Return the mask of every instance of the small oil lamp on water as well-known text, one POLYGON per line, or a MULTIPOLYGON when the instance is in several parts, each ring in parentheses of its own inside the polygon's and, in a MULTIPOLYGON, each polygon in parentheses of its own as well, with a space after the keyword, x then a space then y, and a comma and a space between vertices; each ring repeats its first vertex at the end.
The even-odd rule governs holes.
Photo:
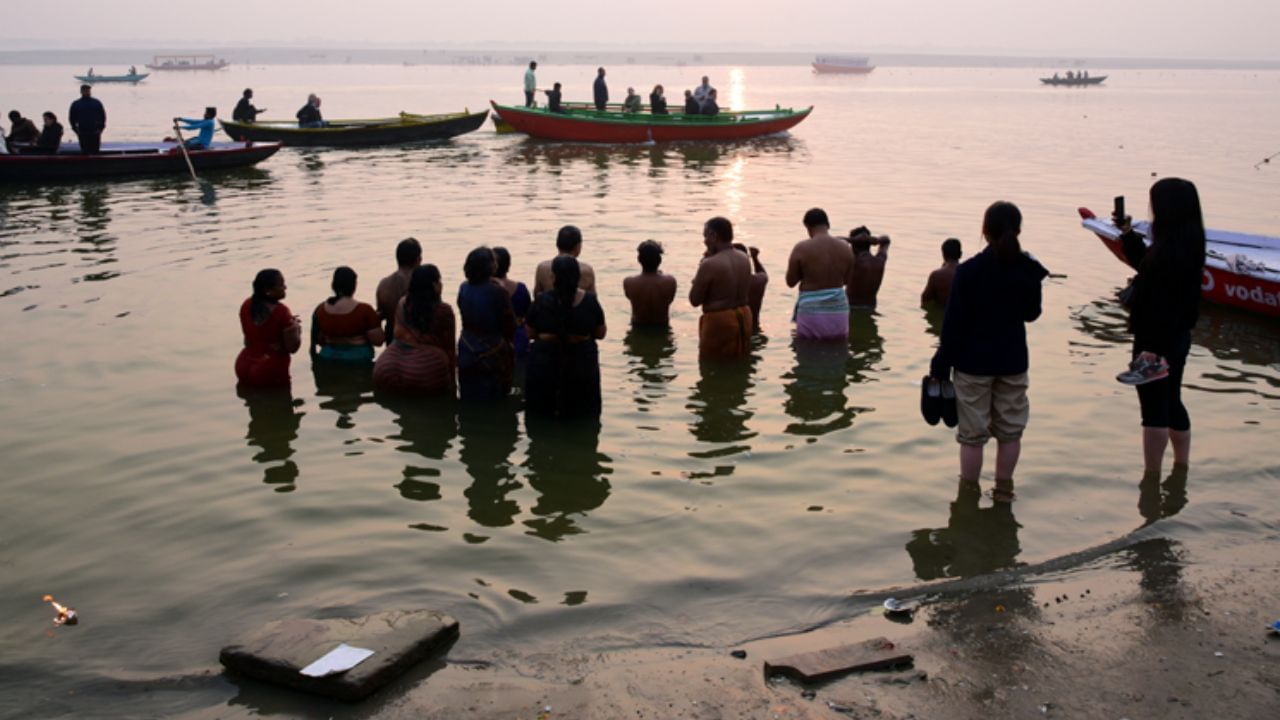
POLYGON ((54 626, 69 625, 74 625, 78 623, 78 618, 76 612, 73 608, 65 606, 59 603, 50 595, 43 595, 43 601, 50 603, 57 613, 53 621, 54 626))

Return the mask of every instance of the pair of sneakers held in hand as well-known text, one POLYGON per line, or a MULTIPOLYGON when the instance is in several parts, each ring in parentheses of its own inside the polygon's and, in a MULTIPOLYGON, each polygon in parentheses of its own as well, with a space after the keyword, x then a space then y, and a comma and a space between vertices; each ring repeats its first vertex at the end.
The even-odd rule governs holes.
POLYGON ((1143 352, 1133 359, 1126 371, 1119 373, 1116 377, 1117 381, 1123 384, 1136 386, 1168 378, 1169 364, 1164 358, 1149 352, 1143 352))
POLYGON ((922 381, 921 412, 926 422, 930 425, 937 425, 940 419, 947 427, 952 428, 956 427, 958 423, 958 415, 956 395, 953 383, 947 380, 939 380, 926 375, 922 381))

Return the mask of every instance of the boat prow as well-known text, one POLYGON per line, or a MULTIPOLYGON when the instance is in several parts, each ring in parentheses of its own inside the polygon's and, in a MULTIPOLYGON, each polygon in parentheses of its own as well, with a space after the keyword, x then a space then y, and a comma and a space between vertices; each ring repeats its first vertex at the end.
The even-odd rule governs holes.
MULTIPOLYGON (((1280 238, 1275 237, 1206 229, 1206 258, 1202 276, 1202 297, 1209 302, 1236 307, 1271 317, 1280 317, 1280 238)), ((1098 218, 1089 208, 1078 208, 1084 228, 1094 233, 1118 259, 1128 265, 1122 246, 1120 229, 1110 220, 1098 218)), ((1133 227, 1149 245, 1150 226, 1148 222, 1137 222, 1133 227)))
POLYGON ((747 139, 785 132, 803 121, 813 110, 812 106, 799 110, 777 108, 773 110, 725 112, 715 116, 672 114, 630 113, 566 107, 564 112, 554 113, 544 108, 529 108, 499 105, 491 100, 493 111, 516 131, 539 139, 574 142, 601 143, 635 143, 681 141, 730 141, 747 139))

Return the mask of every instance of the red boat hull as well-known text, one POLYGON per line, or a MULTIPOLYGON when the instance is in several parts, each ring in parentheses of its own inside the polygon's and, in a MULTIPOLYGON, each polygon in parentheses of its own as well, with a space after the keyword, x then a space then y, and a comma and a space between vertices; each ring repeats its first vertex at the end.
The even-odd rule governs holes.
MULTIPOLYGON (((1272 317, 1280 317, 1280 283, 1207 266, 1203 269, 1202 282, 1202 299, 1216 304, 1225 305, 1272 317)), ((1094 233, 1122 263, 1129 264, 1124 254, 1121 242, 1094 233)), ((1079 213, 1086 220, 1097 216, 1086 208, 1080 208, 1079 213)))
POLYGON ((586 118, 494 105, 495 112, 500 112, 501 119, 517 131, 539 139, 575 142, 602 143, 635 143, 681 141, 730 141, 746 139, 784 132, 803 121, 812 112, 811 108, 778 118, 729 124, 671 123, 646 124, 632 120, 611 120, 607 118, 586 118))

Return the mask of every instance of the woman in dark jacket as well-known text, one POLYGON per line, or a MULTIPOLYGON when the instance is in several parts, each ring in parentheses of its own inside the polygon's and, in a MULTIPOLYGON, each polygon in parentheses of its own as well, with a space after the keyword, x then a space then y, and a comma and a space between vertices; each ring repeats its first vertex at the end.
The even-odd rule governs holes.
POLYGON ((1179 178, 1164 178, 1150 188, 1151 226, 1151 245, 1147 247, 1139 234, 1131 230, 1128 218, 1114 218, 1123 231, 1123 247, 1129 263, 1138 270, 1129 304, 1134 360, 1153 361, 1163 358, 1168 363, 1168 377, 1137 386, 1141 412, 1145 469, 1149 473, 1160 473, 1165 449, 1171 443, 1173 447, 1175 467, 1188 465, 1190 445, 1190 419, 1179 392, 1190 346, 1190 332, 1198 318, 1206 240, 1198 192, 1193 183, 1179 178))
POLYGON ((975 489, 982 469, 984 444, 994 435, 998 444, 993 499, 999 502, 1013 501, 1013 475, 1020 452, 1020 440, 1030 412, 1027 394, 1029 364, 1025 324, 1036 320, 1041 312, 1041 283, 1049 272, 1020 248, 1021 212, 1009 202, 996 202, 986 210, 982 232, 989 246, 958 267, 946 311, 940 345, 931 364, 931 377, 937 380, 953 380, 959 421, 957 440, 960 444, 960 481, 963 487, 975 489))

